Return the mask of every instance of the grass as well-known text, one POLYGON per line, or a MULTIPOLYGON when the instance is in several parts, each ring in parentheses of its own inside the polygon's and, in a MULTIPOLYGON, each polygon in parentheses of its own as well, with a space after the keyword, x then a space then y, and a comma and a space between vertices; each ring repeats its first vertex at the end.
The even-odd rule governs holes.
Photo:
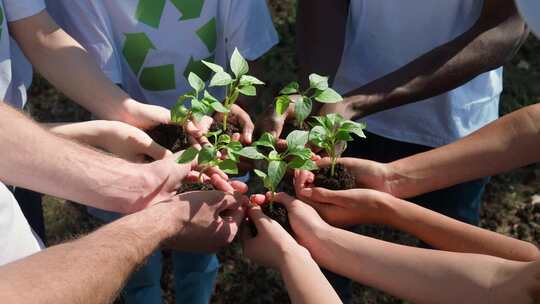
MULTIPOLYGON (((540 243, 540 204, 531 204, 533 196, 540 193, 540 166, 533 165, 494 177, 486 190, 481 226, 508 235, 529 241, 540 243)), ((218 254, 222 263, 212 303, 218 304, 225 303, 288 303, 288 298, 278 274, 273 271, 259 267, 242 258, 240 245, 236 243, 218 254)), ((538 101, 540 97, 540 41, 530 38, 512 62, 505 66, 504 91, 501 101, 501 113, 507 113, 538 101)), ((274 88, 279 88, 295 78, 296 66, 294 58, 294 21, 295 0, 270 1, 272 11, 282 42, 264 58, 274 88)), ((44 201, 46 222, 49 242, 54 244, 88 232, 100 224, 86 215, 83 208, 52 197, 46 197, 44 201)), ((38 121, 73 121, 89 119, 90 115, 51 88, 43 79, 38 78, 31 91, 28 110, 38 121)), ((401 301, 378 291, 355 284, 355 303, 403 303, 401 301)), ((375 236, 384 239, 415 242, 409 238, 405 238, 388 229, 371 230, 375 236)), ((167 302, 172 304, 171 275, 167 267, 162 284, 167 302)))

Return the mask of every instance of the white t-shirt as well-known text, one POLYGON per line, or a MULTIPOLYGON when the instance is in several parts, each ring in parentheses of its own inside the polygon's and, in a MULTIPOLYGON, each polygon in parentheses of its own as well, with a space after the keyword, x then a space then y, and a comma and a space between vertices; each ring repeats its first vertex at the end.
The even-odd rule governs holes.
MULTIPOLYGON (((32 72, 31 67, 9 35, 6 21, 16 21, 36 14, 46 9, 42 0, 0 0, 1 13, 0 56, 0 97, 2 101, 6 101, 17 107, 22 107, 26 100, 26 88, 30 85, 32 72)), ((0 266, 38 252, 43 246, 38 237, 34 234, 11 192, 0 181, 0 266)))
MULTIPOLYGON (((394 71, 435 48, 452 40, 469 29, 479 18, 484 0, 454 0, 436 1, 414 0, 389 0, 385 1, 351 0, 345 47, 343 56, 334 85, 339 92, 347 93, 394 71)), ((367 129, 375 134, 392 139, 434 147, 447 144, 471 133, 498 118, 499 96, 502 90, 502 68, 480 75, 460 87, 435 97, 419 102, 374 114, 363 119, 367 124, 367 129)))
POLYGON ((8 190, 4 184, 0 183, 0 266, 33 254, 41 250, 43 245, 37 236, 33 232, 29 225, 12 193, 8 190))
MULTIPOLYGON (((54 16, 58 23, 95 56, 103 70, 111 80, 121 85, 134 99, 171 108, 179 96, 191 90, 187 81, 188 71, 194 71, 202 77, 207 68, 202 68, 201 59, 210 60, 222 65, 226 64, 235 47, 249 60, 257 59, 279 41, 271 19, 265 0, 208 0, 186 1, 120 0, 83 1, 63 0, 48 0, 48 10, 54 16)), ((214 91, 219 97, 221 92, 214 91)))
POLYGON ((32 68, 13 39, 9 34, 7 22, 16 21, 36 14, 42 11, 45 7, 42 0, 0 0, 0 97, 0 101, 6 101, 15 107, 22 108, 26 101, 27 96, 26 92, 31 83, 32 77, 32 68))

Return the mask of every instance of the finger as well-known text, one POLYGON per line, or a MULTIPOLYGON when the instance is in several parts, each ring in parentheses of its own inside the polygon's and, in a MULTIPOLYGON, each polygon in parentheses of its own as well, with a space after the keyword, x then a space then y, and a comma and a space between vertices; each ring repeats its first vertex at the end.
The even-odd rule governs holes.
POLYGON ((217 174, 212 174, 211 177, 211 182, 213 186, 217 189, 231 194, 235 192, 235 188, 229 183, 221 175, 217 174))
POLYGON ((231 138, 232 141, 240 141, 241 139, 241 135, 238 133, 234 133, 231 138))
POLYGON ((276 147, 278 151, 285 151, 287 148, 288 147, 287 142, 285 139, 278 139, 276 143, 276 147))
POLYGON ((228 175, 222 171, 222 170, 217 167, 212 167, 207 170, 208 174, 212 175, 216 174, 220 176, 222 179, 227 180, 229 179, 228 175))
POLYGON ((218 205, 217 212, 219 215, 227 210, 231 210, 232 211, 242 207, 248 200, 248 198, 242 195, 238 195, 226 194, 222 198, 218 205))
POLYGON ((191 136, 198 140, 200 138, 204 135, 202 133, 200 130, 193 122, 189 121, 187 124, 186 129, 187 133, 191 136))
POLYGON ((262 194, 254 194, 250 196, 250 202, 255 205, 263 205, 266 201, 266 196, 262 194))
POLYGON ((145 154, 155 160, 159 160, 167 157, 173 154, 170 150, 169 150, 160 145, 156 142, 152 140, 148 135, 147 137, 143 143, 144 144, 146 148, 146 152, 145 154))
POLYGON ((319 187, 314 188, 305 188, 300 191, 300 195, 307 198, 313 202, 329 204, 338 205, 342 205, 339 203, 350 200, 346 195, 344 195, 343 191, 334 191, 319 187))
POLYGON ((312 185, 314 181, 314 174, 311 172, 304 170, 295 170, 295 176, 293 181, 295 192, 296 194, 300 194, 302 189, 303 189, 312 185))
POLYGON ((295 198, 283 192, 279 192, 274 195, 274 201, 280 203, 288 209, 290 209, 293 205, 294 201, 296 200, 295 198))
POLYGON ((248 189, 248 186, 244 183, 240 181, 230 181, 229 183, 235 191, 240 193, 243 194, 247 193, 248 189))
POLYGON ((235 107, 234 111, 239 122, 242 127, 242 137, 243 141, 247 144, 251 144, 254 129, 254 125, 248 113, 245 111, 240 107, 236 105, 233 106, 235 107))
POLYGON ((272 224, 272 220, 263 213, 261 207, 259 206, 252 206, 248 211, 248 216, 253 223, 254 223, 256 227, 258 232, 261 232, 267 229, 268 225, 272 224))

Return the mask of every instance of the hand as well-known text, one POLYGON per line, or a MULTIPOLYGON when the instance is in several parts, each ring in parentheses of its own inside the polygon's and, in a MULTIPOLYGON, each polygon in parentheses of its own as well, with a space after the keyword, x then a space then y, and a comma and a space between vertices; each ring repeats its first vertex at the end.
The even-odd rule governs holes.
MULTIPOLYGON (((354 176, 357 188, 368 188, 388 193, 393 194, 392 185, 392 173, 390 168, 385 164, 357 158, 338 158, 337 163, 346 167, 351 173, 354 176)), ((297 174, 296 178, 297 182, 294 184, 298 186, 297 191, 301 188, 306 187, 307 182, 304 178, 309 178, 311 173, 304 172, 301 174, 297 174)), ((315 162, 319 168, 329 167, 331 164, 330 158, 324 158, 315 162)))
POLYGON ((392 210, 388 204, 391 200, 389 195, 375 190, 365 189, 355 189, 338 191, 334 191, 323 188, 316 187, 312 187, 313 175, 311 172, 303 171, 297 171, 295 174, 295 188, 298 198, 304 201, 317 210, 324 220, 332 225, 340 227, 345 227, 360 224, 381 224, 385 223, 392 210))
POLYGON ((309 254, 305 248, 301 247, 281 225, 264 214, 259 206, 254 206, 249 209, 248 214, 251 221, 255 224, 258 233, 256 237, 251 237, 249 229, 243 229, 242 238, 244 255, 256 263, 268 267, 278 269, 284 264, 284 259, 293 252, 297 252, 305 254, 309 254))
POLYGON ((124 159, 134 162, 144 162, 147 156, 155 160, 163 159, 164 157, 172 155, 170 151, 153 141, 146 133, 139 129, 130 125, 121 122, 113 121, 88 121, 80 124, 86 124, 90 129, 94 129, 95 136, 90 137, 91 139, 87 143, 93 146, 104 150, 124 159))
MULTIPOLYGON (((287 208, 290 225, 295 234, 295 237, 298 243, 307 248, 313 253, 312 249, 317 249, 319 242, 323 235, 329 231, 332 227, 321 218, 316 210, 307 204, 284 193, 276 193, 274 197, 274 203, 280 203, 287 208)), ((267 193, 266 196, 262 195, 256 195, 252 196, 251 201, 255 204, 260 205, 270 201, 271 193, 267 193)))
MULTIPOLYGON (((242 133, 233 135, 233 140, 239 140, 246 144, 251 144, 252 142, 253 133, 254 129, 254 125, 251 119, 249 114, 238 105, 234 104, 231 108, 231 112, 229 114, 229 118, 233 116, 236 117, 237 121, 239 125, 242 129, 242 133)), ((221 122, 223 121, 223 113, 217 113, 213 116, 215 120, 221 122)))
POLYGON ((160 124, 168 124, 171 122, 170 117, 170 110, 160 106, 145 104, 132 99, 129 99, 123 103, 121 109, 116 111, 111 111, 111 115, 108 117, 102 117, 106 119, 121 121, 144 130, 154 127, 160 124))
MULTIPOLYGON (((277 115, 275 108, 275 104, 273 103, 259 116, 256 122, 255 130, 257 135, 261 135, 266 132, 270 133, 276 138, 280 138, 282 132, 286 121, 293 120, 295 116, 294 111, 294 102, 291 102, 286 112, 282 115, 277 115)), ((290 97, 294 101, 298 98, 297 94, 290 97)))
POLYGON ((205 145, 209 143, 208 139, 204 135, 208 133, 213 122, 213 118, 208 116, 203 116, 201 120, 197 122, 198 121, 189 121, 186 127, 186 131, 188 132, 190 143, 198 148, 205 145))
POLYGON ((376 102, 373 96, 356 95, 352 97, 347 97, 341 102, 336 103, 332 104, 324 104, 320 109, 318 115, 323 116, 331 113, 335 113, 340 115, 349 120, 355 120, 367 116, 373 112, 372 106, 369 106, 376 102))
POLYGON ((192 252, 216 252, 221 248, 231 243, 235 237, 244 218, 245 214, 243 207, 248 203, 248 198, 239 194, 235 195, 229 194, 219 191, 198 191, 181 194, 159 204, 154 207, 160 208, 164 207, 164 213, 169 219, 172 214, 172 222, 168 223, 173 229, 173 235, 169 240, 165 242, 166 246, 176 250, 192 252))

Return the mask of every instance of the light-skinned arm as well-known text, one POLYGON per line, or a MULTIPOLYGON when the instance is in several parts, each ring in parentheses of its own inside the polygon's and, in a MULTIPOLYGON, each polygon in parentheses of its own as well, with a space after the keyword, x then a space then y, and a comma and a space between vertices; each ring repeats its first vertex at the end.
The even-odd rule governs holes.
POLYGON ((306 247, 318 264, 325 268, 354 280, 382 290, 400 298, 416 303, 534 303, 540 295, 540 262, 518 262, 485 255, 430 250, 398 245, 359 235, 330 226, 320 218, 315 210, 308 205, 285 194, 281 193, 275 196, 276 201, 284 204, 287 208, 291 225, 300 244, 306 247))
POLYGON ((79 240, 52 247, 29 257, 0 267, 0 297, 4 303, 112 303, 121 288, 131 273, 139 267, 149 255, 162 245, 178 250, 192 250, 212 252, 232 241, 244 216, 241 206, 247 198, 215 191, 211 192, 195 192, 178 196, 169 201, 160 203, 134 214, 122 218, 79 240), (220 215, 225 211, 229 212, 227 217, 220 215))
MULTIPOLYGON (((447 251, 482 254, 518 261, 531 261, 540 260, 540 249, 533 244, 464 223, 409 202, 394 197, 388 194, 368 189, 357 189, 337 191, 333 191, 322 188, 307 186, 309 187, 298 187, 298 197, 315 208, 322 217, 329 223, 336 226, 343 227, 359 224, 381 224, 390 226, 410 234, 438 249, 447 251)), ((300 176, 297 180, 304 179, 300 176)))
MULTIPOLYGON (((85 49, 60 28, 56 24, 45 10, 35 15, 9 23, 9 31, 32 64, 42 75, 67 96, 87 109, 102 119, 121 121, 145 129, 163 123, 170 123, 170 112, 166 108, 141 103, 131 98, 117 86, 108 79, 85 49)), ((191 123, 190 127, 194 127, 191 123)))
POLYGON ((249 209, 249 218, 254 223, 257 230, 257 236, 253 237, 249 236, 250 232, 247 228, 243 230, 243 244, 244 254, 250 259, 259 264, 279 270, 286 286, 291 302, 295 304, 336 303, 342 303, 337 294, 323 274, 320 269, 306 249, 298 244, 283 228, 280 224, 263 214, 262 209, 258 206, 254 206, 249 209))
POLYGON ((341 103, 326 105, 321 109, 321 114, 338 113, 349 119, 362 117, 374 113, 403 105, 420 101, 449 91, 462 85, 481 74, 501 66, 513 57, 528 35, 528 30, 524 22, 521 18, 513 1, 499 0, 485 1, 480 17, 471 28, 453 40, 426 53, 399 69, 346 94, 347 98, 341 103))
MULTIPOLYGON (((412 197, 454 185, 463 182, 508 171, 512 169, 540 161, 540 104, 535 104, 506 115, 464 138, 448 145, 386 164, 361 159, 349 158, 342 158, 337 161, 346 166, 355 176, 357 187, 370 188, 389 193, 397 197, 404 198, 412 197)), ((324 159, 318 162, 319 166, 324 167, 330 164, 330 159, 324 159)))
POLYGON ((175 155, 162 160, 146 164, 137 164, 107 155, 64 138, 52 134, 25 116, 4 103, 0 103, 0 141, 4 148, 0 150, 0 180, 9 184, 68 199, 103 209, 125 213, 131 213, 159 201, 172 197, 184 178, 191 169, 191 165, 178 165, 174 163, 175 155))

